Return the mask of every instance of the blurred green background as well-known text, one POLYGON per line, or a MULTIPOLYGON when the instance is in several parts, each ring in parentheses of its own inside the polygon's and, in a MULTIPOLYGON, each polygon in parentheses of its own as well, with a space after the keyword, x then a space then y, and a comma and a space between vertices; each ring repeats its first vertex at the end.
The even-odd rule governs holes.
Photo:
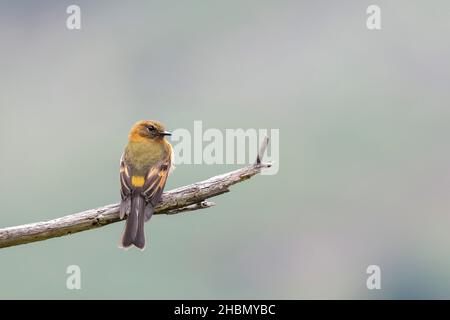
MULTIPOLYGON (((374 2, 370 1, 54 1, 0 1, 0 195, 1 199, 0 228, 49 219, 119 201, 118 163, 130 126, 138 119, 159 119, 170 129, 183 128, 192 129, 194 120, 202 120, 205 128, 280 128, 280 170, 276 176, 260 176, 234 187, 231 193, 216 198, 217 207, 185 215, 153 217, 146 230, 151 242, 145 253, 116 249, 123 223, 66 237, 0 250, 0 298, 106 298, 154 299, 203 298, 326 298, 450 298, 450 152, 447 141, 450 134, 450 3, 446 1, 375 1, 381 7, 382 31, 369 31, 366 27, 366 7, 374 2), (82 267, 82 290, 66 290, 66 267, 74 263, 82 267), (366 289, 366 268, 373 263, 382 267, 382 289, 370 291, 366 289), (82 31, 66 30, 66 9, 71 3, 81 6, 82 31)), ((240 166, 180 165, 168 182, 167 189, 188 184, 240 166)))

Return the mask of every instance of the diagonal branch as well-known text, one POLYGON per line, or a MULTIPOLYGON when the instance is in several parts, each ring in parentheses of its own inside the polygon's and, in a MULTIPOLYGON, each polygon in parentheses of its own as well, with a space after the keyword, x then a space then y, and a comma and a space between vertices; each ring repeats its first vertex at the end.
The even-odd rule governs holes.
MULTIPOLYGON (((237 183, 244 181, 261 172, 262 169, 271 167, 271 163, 262 163, 261 159, 267 147, 268 141, 267 136, 263 142, 258 154, 256 162, 253 164, 237 170, 213 177, 209 179, 189 185, 171 190, 163 194, 161 201, 155 209, 155 214, 174 214, 208 208, 215 204, 205 200, 229 192, 229 187, 237 183)), ((119 214, 119 204, 111 204, 96 209, 92 209, 78 213, 47 221, 28 224, 0 229, 0 248, 35 242, 101 227, 116 222, 120 221, 119 214)))

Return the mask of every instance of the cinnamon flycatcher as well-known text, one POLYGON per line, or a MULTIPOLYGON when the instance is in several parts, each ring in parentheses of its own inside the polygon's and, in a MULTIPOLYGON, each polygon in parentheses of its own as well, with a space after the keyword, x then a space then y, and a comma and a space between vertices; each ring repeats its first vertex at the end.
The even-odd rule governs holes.
POLYGON ((122 219, 127 216, 125 228, 121 240, 121 247, 127 248, 133 245, 142 250, 145 248, 145 240, 144 223, 149 220, 154 212, 154 209, 160 200, 169 174, 173 168, 173 151, 171 145, 164 137, 172 135, 166 131, 163 125, 156 121, 139 121, 132 128, 129 134, 129 141, 121 158, 120 167, 121 198, 120 209, 120 218, 122 219))

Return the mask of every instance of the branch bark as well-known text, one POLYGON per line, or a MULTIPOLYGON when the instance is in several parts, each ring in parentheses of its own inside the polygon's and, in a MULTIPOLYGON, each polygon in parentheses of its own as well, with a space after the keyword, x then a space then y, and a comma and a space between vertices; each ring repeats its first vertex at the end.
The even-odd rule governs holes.
MULTIPOLYGON (((48 221, 33 223, 0 229, 0 248, 2 248, 39 241, 71 234, 97 228, 120 221, 119 214, 119 204, 111 204, 96 209, 92 209, 48 221)), ((207 199, 229 192, 229 187, 237 183, 244 181, 261 172, 262 169, 271 167, 271 163, 265 163, 261 162, 262 157, 267 147, 268 142, 268 138, 266 137, 260 149, 255 163, 240 169, 210 178, 206 180, 182 187, 177 188, 164 193, 160 202, 155 209, 155 214, 174 214, 208 208, 215 204, 206 200, 207 199)))

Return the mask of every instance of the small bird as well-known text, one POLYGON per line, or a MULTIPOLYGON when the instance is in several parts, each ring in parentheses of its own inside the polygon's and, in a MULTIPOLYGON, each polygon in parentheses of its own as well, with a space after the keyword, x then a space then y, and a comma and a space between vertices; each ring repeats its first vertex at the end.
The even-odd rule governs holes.
POLYGON ((136 123, 132 128, 129 134, 129 140, 120 161, 120 177, 121 191, 120 218, 122 219, 127 216, 125 227, 121 240, 120 247, 124 248, 128 248, 133 245, 142 250, 145 248, 145 240, 144 223, 149 220, 154 212, 155 207, 161 198, 168 176, 174 168, 173 161, 173 150, 171 144, 164 138, 172 134, 166 131, 163 125, 157 121, 149 120, 143 120, 136 123))

